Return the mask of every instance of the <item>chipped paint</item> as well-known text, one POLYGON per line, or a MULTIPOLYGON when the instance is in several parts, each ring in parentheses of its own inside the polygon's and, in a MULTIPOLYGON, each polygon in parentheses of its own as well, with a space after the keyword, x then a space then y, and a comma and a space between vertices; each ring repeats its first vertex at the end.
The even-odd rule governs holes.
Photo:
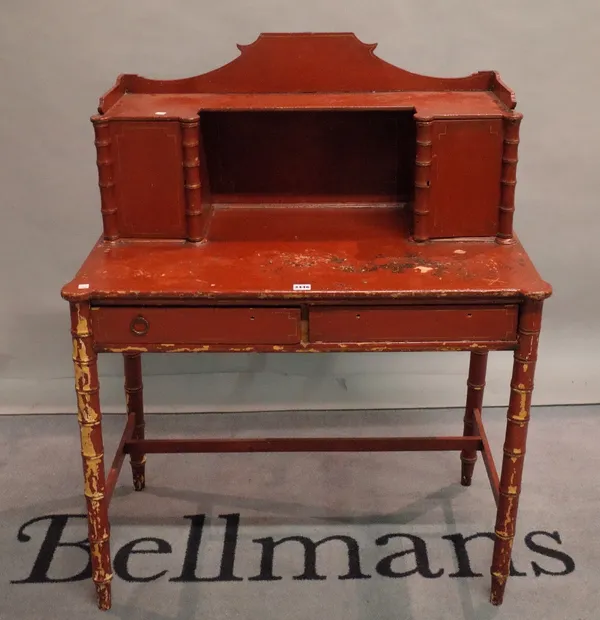
POLYGON ((515 500, 515 496, 508 496, 506 502, 507 503, 504 517, 503 518, 503 523, 504 531, 500 533, 503 537, 507 538, 511 538, 511 536, 508 532, 510 531, 510 527, 514 521, 514 516, 516 508, 514 505, 515 500))
POLYGON ((81 452, 84 457, 92 458, 97 457, 93 442, 93 436, 99 423, 99 422, 92 424, 86 423, 82 423, 80 429, 81 452))
POLYGON ((81 311, 82 304, 76 304, 76 326, 75 333, 80 337, 84 337, 90 335, 89 321, 87 316, 83 315, 81 311))
POLYGON ((244 346, 239 346, 220 344, 198 345, 180 345, 169 343, 158 343, 145 346, 125 346, 105 344, 98 347, 99 351, 115 353, 172 352, 247 352, 297 352, 356 351, 419 351, 423 350, 440 351, 470 351, 506 350, 511 344, 506 342, 476 343, 462 342, 450 343, 427 341, 418 341, 365 342, 344 343, 340 342, 323 342, 317 341, 313 343, 302 341, 294 345, 270 345, 260 344, 244 346), (315 344, 322 348, 316 349, 306 349, 311 344, 315 344))
POLYGON ((112 574, 108 544, 109 537, 104 475, 104 463, 101 428, 100 424, 101 418, 98 401, 96 355, 92 348, 88 314, 89 306, 81 304, 76 304, 76 322, 73 341, 73 355, 78 418, 80 429, 81 454, 83 458, 84 494, 86 498, 89 528, 90 552, 92 563, 92 577, 96 585, 98 605, 101 609, 110 609, 110 582, 112 574))
POLYGON ((85 482, 84 493, 87 498, 99 501, 99 500, 104 499, 103 485, 101 485, 101 467, 103 467, 103 454, 99 454, 92 457, 88 455, 84 455, 84 476, 85 482))
MULTIPOLYGON (((149 350, 145 347, 136 346, 114 347, 108 346, 105 350, 109 352, 123 353, 146 352, 149 350)), ((169 345, 164 345, 167 346, 169 345)))
POLYGON ((423 274, 426 273, 433 271, 433 267, 417 266, 414 269, 419 272, 423 274))
POLYGON ((77 391, 77 397, 78 419, 80 423, 89 423, 93 424, 99 420, 100 415, 91 401, 91 395, 94 393, 77 391))
POLYGON ((100 569, 101 571, 102 549, 103 544, 104 540, 99 542, 92 542, 90 545, 90 554, 92 559, 96 561, 97 568, 94 575, 95 581, 100 580, 103 575, 99 574, 100 569))
POLYGON ((529 414, 527 403, 527 392, 519 392, 519 411, 513 415, 513 419, 517 421, 522 421, 527 419, 529 414))
MULTIPOLYGON (((111 600, 110 579, 103 583, 96 583, 97 598, 98 602, 98 606, 100 610, 109 610, 111 607, 111 600)), ((112 578, 112 575, 109 576, 112 578)))
POLYGON ((73 355, 72 357, 73 361, 88 362, 92 359, 93 351, 91 356, 87 349, 87 344, 83 338, 78 336, 79 337, 74 337, 72 342, 73 348, 73 355))
POLYGON ((86 392, 91 390, 89 371, 86 365, 82 364, 79 360, 76 360, 74 370, 75 374, 76 392, 86 392))
POLYGON ((509 494, 514 495, 518 494, 518 487, 513 485, 514 486, 509 486, 507 492, 509 494))

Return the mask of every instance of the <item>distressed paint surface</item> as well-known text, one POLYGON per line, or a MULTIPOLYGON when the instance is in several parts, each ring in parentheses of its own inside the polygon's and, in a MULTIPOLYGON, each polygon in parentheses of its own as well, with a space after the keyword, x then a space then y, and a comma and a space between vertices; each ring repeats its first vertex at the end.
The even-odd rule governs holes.
POLYGON ((163 344, 159 343, 145 346, 136 345, 126 346, 116 343, 103 343, 96 345, 96 351, 101 352, 123 353, 168 352, 174 353, 185 352, 236 352, 295 353, 354 352, 439 351, 505 350, 513 350, 516 342, 509 340, 483 340, 476 342, 467 341, 454 343, 430 340, 429 341, 379 342, 327 343, 300 343, 300 345, 257 345, 242 347, 227 345, 205 345, 195 344, 185 345, 163 344))
POLYGON ((535 367, 542 312, 542 302, 537 300, 529 300, 524 303, 521 311, 518 332, 518 345, 515 351, 504 448, 498 507, 495 531, 496 537, 491 571, 492 577, 491 602, 496 605, 502 604, 505 588, 510 569, 511 550, 515 534, 517 514, 526 445, 535 367))
POLYGON ((151 299, 212 303, 244 300, 252 302, 275 300, 317 301, 394 299, 399 300, 454 298, 546 298, 552 290, 540 277, 519 241, 511 245, 498 245, 491 239, 461 241, 439 240, 419 244, 411 241, 406 209, 398 207, 242 208, 215 208, 207 242, 200 244, 153 240, 106 243, 99 241, 74 279, 62 289, 66 299, 120 300, 151 299), (293 292, 294 283, 309 283, 312 290, 293 292), (81 282, 89 283, 89 290, 77 289, 81 282))
MULTIPOLYGON (((145 453, 170 443, 145 441, 141 353, 153 351, 182 352, 471 351, 463 439, 453 449, 462 449, 462 482, 469 485, 479 446, 498 505, 492 575, 492 603, 501 604, 509 571, 520 490, 542 302, 552 291, 541 278, 512 230, 520 120, 514 95, 495 72, 479 72, 463 78, 437 78, 413 74, 382 61, 351 33, 262 35, 226 66, 189 79, 155 80, 124 74, 101 99, 94 121, 104 234, 62 295, 71 302, 74 363, 93 577, 101 610, 111 605, 108 503, 128 446, 136 491, 145 488, 145 453), (123 353, 128 423, 106 486, 96 356, 100 350, 123 353), (516 349, 501 476, 497 474, 481 418, 487 351, 516 349)), ((415 438, 419 449, 436 449, 445 438, 415 438)), ((373 439, 364 438, 363 449, 373 449, 373 439)), ((169 451, 183 451, 181 441, 169 451)))
POLYGON ((105 494, 105 483, 104 460, 96 353, 94 352, 89 315, 90 309, 89 304, 81 303, 71 305, 73 348, 73 355, 77 401, 84 479, 84 494, 86 499, 88 518, 88 528, 93 580, 96 586, 98 605, 100 609, 109 609, 111 604, 110 595, 110 584, 112 577, 109 542, 108 504, 105 494))

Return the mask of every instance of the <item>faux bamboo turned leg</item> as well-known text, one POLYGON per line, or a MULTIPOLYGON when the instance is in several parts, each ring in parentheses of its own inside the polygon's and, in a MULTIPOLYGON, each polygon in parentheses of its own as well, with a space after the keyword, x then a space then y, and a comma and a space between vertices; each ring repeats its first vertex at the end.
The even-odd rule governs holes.
MULTIPOLYGON (((472 351, 470 357, 469 373, 467 383, 468 388, 467 393, 464 421, 464 436, 473 436, 475 432, 474 413, 475 409, 482 409, 483 395, 484 389, 488 355, 488 351, 472 351)), ((470 487, 475 464, 477 460, 477 451, 462 450, 460 455, 461 463, 461 485, 470 487)))
MULTIPOLYGON (((135 417, 135 426, 132 439, 144 439, 145 435, 145 426, 143 404, 143 391, 142 374, 141 353, 124 354, 124 366, 125 382, 126 404, 127 414, 134 413, 135 417)), ((142 452, 138 450, 132 450, 130 459, 133 477, 133 483, 135 491, 142 491, 145 487, 145 469, 146 455, 142 452)))
POLYGON ((491 572, 491 602, 495 605, 501 605, 509 572, 512 547, 515 533, 518 504, 520 492, 532 393, 539 335, 541 323, 542 301, 528 300, 523 306, 519 320, 518 345, 514 358, 503 458, 495 532, 496 538, 494 548, 491 572))
POLYGON ((84 493, 86 498, 88 518, 88 533, 92 566, 92 575, 96 588, 99 608, 105 610, 111 607, 111 585, 112 573, 109 540, 108 502, 105 496, 105 481, 104 458, 97 366, 97 356, 94 350, 90 326, 90 308, 86 302, 71 305, 71 320, 73 340, 73 354, 79 423, 84 476, 84 493))

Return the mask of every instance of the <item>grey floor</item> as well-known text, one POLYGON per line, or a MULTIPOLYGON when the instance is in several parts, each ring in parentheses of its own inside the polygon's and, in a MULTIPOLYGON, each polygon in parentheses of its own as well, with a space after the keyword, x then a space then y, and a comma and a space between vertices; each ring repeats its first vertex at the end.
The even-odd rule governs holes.
MULTIPOLYGON (((583 620, 600 618, 599 468, 600 406, 535 407, 531 423, 517 538, 513 556, 516 570, 523 574, 510 579, 505 604, 497 609, 488 603, 491 544, 485 537, 468 542, 468 563, 474 576, 451 577, 459 565, 451 538, 493 531, 495 509, 482 464, 478 463, 472 488, 460 487, 457 453, 230 455, 151 455, 147 467, 148 488, 142 494, 131 491, 129 467, 125 465, 111 506, 112 554, 120 568, 113 582, 113 609, 104 615, 95 610, 91 582, 72 578, 86 568, 86 552, 74 544, 86 537, 76 416, 0 416, 0 619, 101 617, 144 620, 208 618, 313 619, 485 619, 533 618, 583 620), (274 550, 273 580, 257 580, 267 538, 278 539, 301 535, 315 542, 330 535, 354 540, 363 578, 339 579, 348 572, 348 545, 339 539, 319 546, 315 568, 322 579, 296 579, 305 569, 302 543, 290 540, 274 550), (218 515, 240 515, 233 573, 237 580, 171 582, 182 573, 192 514, 196 522, 204 516, 203 538, 198 553, 189 557, 198 564, 190 579, 207 579, 219 574, 226 519, 218 515), (419 554, 419 573, 413 544, 407 535, 420 538, 428 555, 419 554), (384 557, 403 553, 387 563, 384 557)), ((460 410, 264 413, 147 416, 150 436, 222 436, 342 434, 458 434, 462 426, 460 410)), ((504 425, 504 410, 485 410, 488 433, 499 459, 504 425)), ((106 453, 112 455, 123 424, 122 416, 110 415, 105 418, 106 453)))

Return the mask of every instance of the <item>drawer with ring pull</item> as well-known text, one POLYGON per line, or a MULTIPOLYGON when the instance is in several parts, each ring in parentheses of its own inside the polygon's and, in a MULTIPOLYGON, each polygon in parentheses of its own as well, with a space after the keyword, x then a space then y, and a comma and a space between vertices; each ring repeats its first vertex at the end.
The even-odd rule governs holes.
POLYGON ((99 345, 140 344, 293 344, 300 342, 300 308, 204 307, 101 307, 92 308, 92 332, 95 343, 99 345))

